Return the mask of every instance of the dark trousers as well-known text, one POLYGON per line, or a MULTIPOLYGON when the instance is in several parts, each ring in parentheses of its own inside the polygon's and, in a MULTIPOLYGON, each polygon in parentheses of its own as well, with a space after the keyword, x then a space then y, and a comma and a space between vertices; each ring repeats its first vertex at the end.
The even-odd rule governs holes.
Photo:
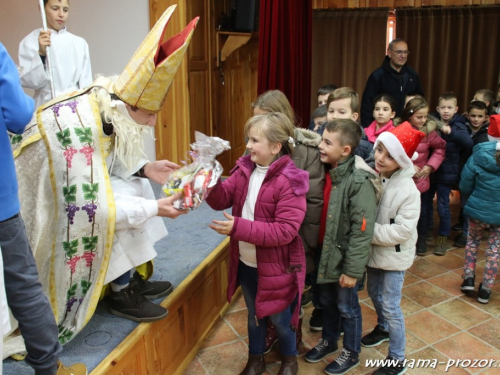
POLYGON ((56 374, 58 356, 62 349, 58 341, 58 328, 51 307, 47 298, 44 294, 38 278, 38 273, 35 260, 27 237, 24 223, 20 216, 16 216, 0 223, 0 246, 3 258, 5 286, 8 304, 14 316, 19 321, 19 328, 25 343, 27 352, 26 363, 34 369, 37 375, 56 374))
POLYGON ((359 354, 361 350, 362 319, 361 310, 358 298, 358 287, 357 283, 353 288, 344 288, 340 286, 339 281, 334 283, 320 284, 321 294, 320 298, 324 313, 323 323, 322 338, 328 341, 328 343, 336 343, 339 338, 342 328, 344 332, 343 343, 344 348, 348 350, 359 354))
POLYGON ((419 238, 424 239, 427 233, 428 227, 428 203, 429 195, 430 195, 429 191, 425 191, 427 192, 421 193, 421 210, 419 220, 417 226, 417 230, 419 238))

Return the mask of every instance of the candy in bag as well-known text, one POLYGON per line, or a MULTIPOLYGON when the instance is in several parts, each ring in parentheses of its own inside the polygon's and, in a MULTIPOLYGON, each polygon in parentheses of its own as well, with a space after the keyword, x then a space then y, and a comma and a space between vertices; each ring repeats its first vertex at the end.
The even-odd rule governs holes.
POLYGON ((174 207, 178 209, 185 209, 192 210, 197 208, 203 201, 206 197, 209 188, 215 185, 222 174, 223 168, 216 159, 217 155, 230 148, 229 142, 217 137, 210 137, 200 132, 195 132, 195 137, 196 141, 191 145, 191 150, 190 155, 192 162, 173 172, 163 187, 166 196, 170 196, 179 192, 183 193, 181 198, 174 202, 174 207))

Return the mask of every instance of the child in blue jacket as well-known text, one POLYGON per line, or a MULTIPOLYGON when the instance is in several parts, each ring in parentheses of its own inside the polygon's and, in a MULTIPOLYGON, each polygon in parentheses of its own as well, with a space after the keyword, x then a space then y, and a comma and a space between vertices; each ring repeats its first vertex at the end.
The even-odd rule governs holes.
POLYGON ((492 287, 498 272, 500 239, 500 196, 497 191, 500 184, 500 138, 494 138, 491 134, 498 134, 500 129, 489 130, 488 134, 491 141, 479 144, 474 147, 473 154, 469 159, 462 172, 460 187, 461 192, 468 198, 463 212, 469 219, 469 227, 465 254, 464 279, 460 289, 464 292, 473 291, 475 286, 475 270, 477 253, 483 230, 489 230, 489 237, 482 283, 479 284, 478 297, 478 302, 485 304, 489 302, 492 287))

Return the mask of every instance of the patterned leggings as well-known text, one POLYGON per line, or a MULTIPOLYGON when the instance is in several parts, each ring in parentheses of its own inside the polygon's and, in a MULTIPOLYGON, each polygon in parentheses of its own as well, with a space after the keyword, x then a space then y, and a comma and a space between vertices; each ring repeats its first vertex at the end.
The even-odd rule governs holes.
POLYGON ((466 248, 465 249, 465 256, 464 275, 469 276, 474 276, 478 248, 482 235, 483 230, 489 229, 490 233, 488 243, 488 247, 486 251, 486 263, 482 282, 484 287, 488 288, 492 287, 498 272, 499 260, 500 236, 500 226, 496 225, 490 225, 471 218, 469 218, 469 229, 466 248))

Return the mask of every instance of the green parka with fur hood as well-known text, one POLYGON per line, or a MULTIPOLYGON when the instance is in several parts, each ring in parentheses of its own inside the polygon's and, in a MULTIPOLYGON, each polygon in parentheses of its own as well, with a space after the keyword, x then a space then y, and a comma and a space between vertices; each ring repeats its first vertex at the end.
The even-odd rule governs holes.
POLYGON ((362 277, 369 256, 374 229, 377 206, 377 200, 373 180, 377 178, 377 174, 365 163, 361 157, 353 155, 329 171, 332 184, 326 219, 326 227, 317 281, 319 284, 337 282, 342 274, 358 279, 362 277))

